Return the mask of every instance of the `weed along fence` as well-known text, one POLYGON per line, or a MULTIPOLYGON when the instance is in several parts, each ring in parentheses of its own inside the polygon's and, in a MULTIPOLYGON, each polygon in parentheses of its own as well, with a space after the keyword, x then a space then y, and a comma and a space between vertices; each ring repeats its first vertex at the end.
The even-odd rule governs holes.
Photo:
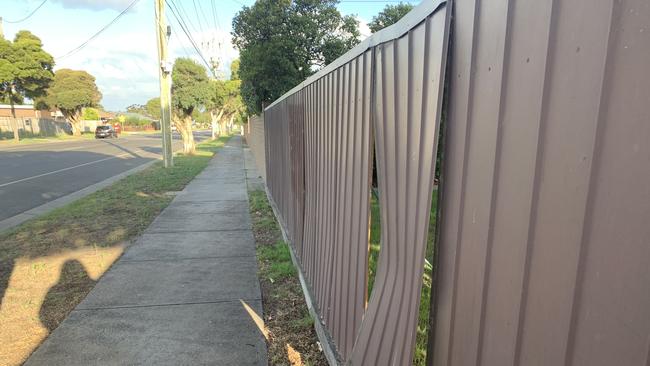
POLYGON ((419 308, 421 292, 439 132, 444 131, 440 203, 434 268, 427 355, 428 365, 648 365, 650 354, 650 78, 650 4, 645 0, 602 1, 580 0, 482 2, 477 0, 458 0, 453 3, 427 0, 395 25, 378 32, 270 105, 264 114, 264 151, 268 192, 298 264, 305 292, 317 318, 316 327, 329 362, 357 365, 409 365, 413 359, 419 308), (381 249, 371 294, 368 299, 369 247, 373 172, 374 164, 380 210, 381 249))

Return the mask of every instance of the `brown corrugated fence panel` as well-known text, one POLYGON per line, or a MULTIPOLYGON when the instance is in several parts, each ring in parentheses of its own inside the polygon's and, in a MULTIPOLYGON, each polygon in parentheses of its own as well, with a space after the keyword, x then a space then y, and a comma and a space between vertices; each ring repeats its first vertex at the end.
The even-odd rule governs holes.
POLYGON ((265 148, 264 125, 264 120, 263 116, 251 116, 248 125, 245 129, 246 133, 245 134, 246 139, 255 160, 256 165, 260 175, 266 180, 265 148))
POLYGON ((352 357, 353 365, 407 365, 412 362, 424 261, 436 159, 438 126, 442 103, 442 91, 447 42, 448 17, 445 11, 439 11, 398 39, 378 46, 375 50, 375 80, 376 100, 374 104, 375 148, 377 155, 377 173, 380 196, 381 220, 381 251, 373 290, 352 357))
POLYGON ((648 365, 650 359, 650 138, 650 4, 647 0, 497 1, 456 1, 451 61, 449 107, 444 164, 435 333, 433 365, 648 365))
POLYGON ((409 364, 413 356, 430 208, 439 120, 449 18, 444 1, 433 1, 422 5, 391 30, 376 35, 324 70, 271 105, 265 112, 268 186, 305 277, 321 322, 329 334, 340 361, 360 365, 409 364), (378 153, 380 204, 382 215, 382 247, 373 295, 366 309, 371 162, 373 142, 378 153))

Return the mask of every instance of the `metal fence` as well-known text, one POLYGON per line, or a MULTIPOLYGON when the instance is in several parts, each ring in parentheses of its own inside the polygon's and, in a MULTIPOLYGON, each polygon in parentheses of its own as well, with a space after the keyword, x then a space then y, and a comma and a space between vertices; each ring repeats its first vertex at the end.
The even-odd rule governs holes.
POLYGON ((252 116, 244 128, 244 136, 250 148, 258 170, 262 177, 266 180, 266 172, 265 168, 266 162, 266 158, 264 128, 264 117, 263 116, 252 116))
MULTIPOLYGON (((645 0, 546 0, 455 1, 447 85, 447 108, 437 254, 435 267, 429 363, 435 365, 647 365, 650 360, 650 100, 650 4, 645 0)), ((412 359, 438 133, 450 7, 443 1, 426 1, 395 26, 375 35, 276 101, 265 111, 265 144, 268 189, 290 241, 318 318, 317 330, 339 362, 360 365, 409 365, 412 359), (370 186, 373 150, 376 154, 381 214, 381 252, 372 297, 366 305, 370 186)))
POLYGON ((437 134, 445 60, 449 17, 445 1, 425 2, 394 26, 377 33, 269 106, 265 112, 267 183, 271 197, 277 207, 298 260, 321 324, 325 329, 337 361, 358 364, 409 364, 413 355, 434 171, 437 134), (369 210, 372 162, 373 130, 375 135, 382 219, 382 247, 372 296, 366 305, 368 258, 369 210))
POLYGON ((601 1, 585 0, 527 1, 497 1, 459 0, 455 3, 449 91, 449 104, 442 186, 441 232, 435 334, 434 365, 648 365, 650 354, 650 131, 650 3, 646 0, 601 1))

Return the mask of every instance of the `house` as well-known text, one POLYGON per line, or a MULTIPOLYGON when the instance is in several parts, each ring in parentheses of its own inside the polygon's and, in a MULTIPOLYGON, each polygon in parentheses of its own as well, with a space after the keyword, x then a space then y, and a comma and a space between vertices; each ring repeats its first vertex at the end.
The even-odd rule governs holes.
MULTIPOLYGON (((33 105, 14 105, 15 116, 18 118, 52 118, 52 112, 45 110, 35 110, 33 105)), ((11 107, 11 105, 7 104, 0 104, 0 117, 13 117, 11 107)))

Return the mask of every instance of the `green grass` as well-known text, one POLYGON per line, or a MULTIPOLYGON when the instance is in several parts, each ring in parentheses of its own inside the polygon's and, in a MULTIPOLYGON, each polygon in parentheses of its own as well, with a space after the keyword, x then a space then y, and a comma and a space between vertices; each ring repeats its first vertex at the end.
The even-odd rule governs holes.
MULTIPOLYGON (((430 302, 432 279, 432 268, 431 263, 425 263, 425 267, 422 286, 416 340, 416 346, 413 365, 426 365, 426 355, 428 331, 430 302)), ((370 298, 375 278, 378 258, 380 250, 381 232, 380 207, 377 198, 373 194, 371 202, 371 218, 370 241, 369 266, 368 283, 368 298, 370 298)), ((425 258, 430 261, 433 257, 434 253, 434 246, 436 219, 437 197, 437 191, 434 191, 432 202, 426 251, 425 258)))
POLYGON ((290 250, 287 244, 282 241, 280 241, 273 245, 260 246, 257 251, 258 260, 267 263, 259 273, 273 282, 283 280, 289 277, 295 276, 297 272, 292 262, 291 257, 290 250))
POLYGON ((120 255, 130 240, 141 234, 173 198, 167 192, 180 190, 205 168, 216 151, 223 145, 227 138, 223 138, 198 144, 196 155, 175 155, 175 166, 166 170, 159 161, 145 170, 129 176, 103 189, 0 234, 0 298, 2 302, 0 309, 0 359, 13 364, 20 364, 47 335, 50 329, 54 329, 92 288, 96 279, 101 276, 120 255))
MULTIPOLYGON (((43 135, 27 133, 21 133, 19 144, 25 144, 42 143, 62 141, 76 140, 83 139, 94 139, 94 132, 85 132, 80 136, 74 136, 66 134, 60 134, 47 136, 43 135)), ((13 132, 0 132, 0 146, 4 145, 8 145, 17 144, 14 139, 13 138, 13 132)))
POLYGON ((297 364, 299 360, 305 365, 328 365, 319 347, 318 340, 313 326, 314 322, 305 303, 296 269, 293 265, 289 247, 282 239, 282 235, 272 209, 263 190, 253 190, 248 192, 253 231, 256 243, 256 248, 258 263, 258 271, 262 293, 265 326, 271 332, 267 344, 269 365, 284 365, 297 364))

